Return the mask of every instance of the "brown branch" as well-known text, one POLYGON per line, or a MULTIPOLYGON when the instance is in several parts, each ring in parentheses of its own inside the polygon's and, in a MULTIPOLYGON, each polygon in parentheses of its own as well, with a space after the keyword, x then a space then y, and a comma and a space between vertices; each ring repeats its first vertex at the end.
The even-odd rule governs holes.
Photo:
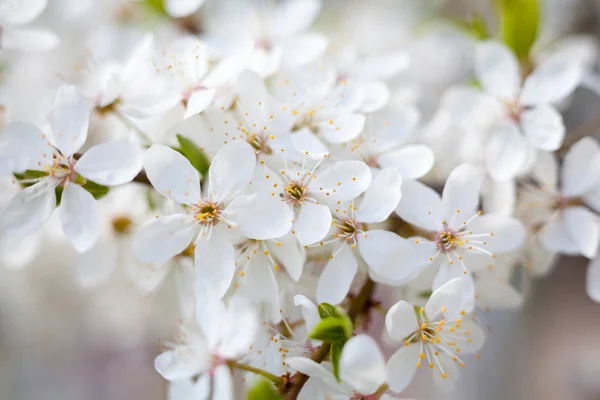
MULTIPOLYGON (((368 277, 358 294, 352 301, 348 310, 348 315, 354 324, 357 321, 358 317, 366 313, 368 310, 375 287, 375 283, 371 280, 368 277)), ((280 388, 280 390, 285 396, 285 400, 296 400, 302 388, 309 378, 307 375, 297 372, 291 377, 289 382, 284 388, 280 388)), ((319 364, 326 359, 330 352, 331 344, 329 343, 325 343, 312 353, 311 359, 319 364)))

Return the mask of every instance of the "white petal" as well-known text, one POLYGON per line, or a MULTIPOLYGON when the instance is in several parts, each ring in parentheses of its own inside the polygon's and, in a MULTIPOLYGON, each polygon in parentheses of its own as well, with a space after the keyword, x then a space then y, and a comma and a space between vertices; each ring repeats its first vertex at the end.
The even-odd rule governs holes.
POLYGON ((501 215, 511 215, 514 213, 517 193, 516 182, 513 180, 501 181, 497 181, 489 179, 485 181, 483 191, 483 209, 485 213, 497 213, 501 215))
POLYGON ((327 37, 321 34, 315 33, 307 33, 295 36, 284 41, 282 49, 282 66, 292 68, 302 66, 314 61, 324 53, 329 43, 329 41, 327 37))
POLYGON ((1 39, 3 48, 24 51, 48 51, 57 47, 60 43, 59 37, 54 33, 45 29, 31 28, 11 28, 3 30, 3 35, 1 39))
POLYGON ((119 109, 122 113, 132 117, 141 119, 153 117, 166 112, 180 103, 182 98, 180 92, 172 92, 165 91, 155 94, 148 94, 144 96, 140 96, 129 99, 119 106, 119 109))
POLYGON ((191 378, 195 375, 207 369, 210 364, 210 356, 202 346, 194 345, 189 345, 185 346, 178 346, 175 350, 162 353, 155 360, 154 365, 157 371, 166 379, 171 381, 191 378))
POLYGON ((586 277, 586 291, 589 297, 595 302, 600 303, 600 258, 597 258, 591 262, 588 267, 586 277))
POLYGON ((402 182, 402 177, 395 168, 387 168, 378 174, 364 194, 363 198, 359 205, 356 217, 358 221, 365 223, 377 223, 382 222, 388 218, 391 213, 395 210, 402 196, 402 192, 401 188, 402 182))
POLYGON ((382 154, 377 159, 378 164, 383 168, 392 167, 396 168, 404 178, 411 179, 420 178, 430 171, 434 163, 434 154, 429 146, 419 144, 417 145, 408 145, 396 150, 382 154))
POLYGON ((539 236, 540 242, 545 249, 552 252, 561 252, 559 253, 574 255, 579 254, 579 248, 567 230, 564 217, 561 212, 556 212, 539 232, 539 236))
POLYGON ((22 268, 34 261, 39 253, 44 239, 43 231, 39 231, 25 237, 8 236, 6 235, 0 237, 0 262, 7 269, 17 270, 22 268))
POLYGON ((410 65, 410 56, 405 52, 399 51, 397 52, 376 56, 369 56, 354 64, 349 71, 352 77, 357 77, 365 79, 388 79, 405 69, 410 65))
POLYGON ((235 198, 232 202, 223 212, 226 219, 236 224, 242 234, 250 239, 262 240, 278 238, 286 234, 290 231, 294 217, 292 209, 278 197, 262 193, 255 193, 255 194, 239 196, 235 198))
POLYGON ((349 290, 352 282, 357 271, 358 265, 356 258, 348 245, 343 244, 343 248, 331 259, 327 263, 318 280, 316 294, 318 302, 327 302, 333 304, 338 304, 342 302, 349 290))
POLYGON ((5 0, 0 5, 0 20, 2 24, 17 25, 28 23, 37 18, 44 10, 47 4, 47 0, 5 0))
POLYGON ((48 117, 55 142, 60 151, 66 156, 70 156, 80 149, 86 140, 89 121, 90 105, 86 99, 80 94, 75 86, 67 85, 63 85, 58 88, 52 109, 48 117))
POLYGON ((6 165, 7 170, 6 174, 12 174, 12 172, 23 172, 28 169, 37 170, 41 169, 40 164, 51 164, 53 155, 55 151, 46 137, 39 128, 34 125, 26 123, 10 123, 5 128, 0 136, 0 164, 6 165))
POLYGON ((75 166, 75 170, 84 177, 102 185, 118 185, 130 182, 140 171, 143 165, 143 158, 141 150, 138 146, 126 141, 114 141, 97 145, 89 149, 77 162, 75 166))
POLYGON ((388 311, 385 318, 385 324, 387 332, 392 338, 399 340, 403 340, 410 334, 419 328, 415 313, 414 307, 409 303, 403 300, 402 300, 392 306, 388 311))
POLYGON ((295 220, 293 228, 294 233, 299 243, 303 246, 310 245, 323 239, 331 229, 332 219, 330 208, 324 205, 310 203, 306 203, 301 208, 298 216, 295 220))
POLYGON ((359 235, 359 250, 361 255, 368 265, 379 275, 385 278, 396 281, 405 279, 411 276, 414 271, 416 258, 415 251, 407 240, 393 232, 381 230, 369 230, 366 237, 359 235))
POLYGON ((363 113, 371 113, 381 109, 387 104, 391 96, 390 90, 384 82, 376 81, 364 82, 360 84, 360 87, 363 92, 363 101, 359 111, 363 113))
POLYGON ((340 375, 343 381, 351 385, 361 394, 370 394, 376 391, 386 378, 385 361, 382 353, 374 339, 365 334, 360 334, 348 340, 344 346, 340 362, 340 375))
POLYGON ((574 144, 565 156, 562 169, 561 181, 562 187, 562 192, 565 196, 574 197, 582 195, 598 185, 600 177, 600 147, 595 139, 589 137, 585 137, 574 144))
POLYGON ((286 360, 286 362, 293 369, 313 378, 320 380, 324 382, 333 388, 339 387, 341 386, 331 372, 327 371, 322 365, 310 359, 302 357, 292 357, 286 360))
POLYGON ((443 354, 438 359, 442 369, 445 374, 445 379, 442 375, 441 370, 437 368, 433 370, 433 379, 437 386, 445 392, 450 393, 455 387, 457 381, 459 377, 458 372, 458 368, 455 362, 448 356, 443 354))
POLYGON ((224 302, 216 291, 213 283, 204 276, 196 271, 195 277, 196 277, 193 290, 195 301, 195 319, 205 338, 207 347, 213 349, 220 343, 223 337, 223 333, 229 328, 228 311, 224 302))
POLYGON ((290 233, 278 239, 278 244, 274 244, 271 242, 267 242, 267 247, 272 254, 274 258, 278 261, 279 265, 283 267, 292 280, 297 282, 301 277, 306 259, 306 251, 290 233))
POLYGON ((229 299, 227 307, 227 315, 224 322, 226 328, 223 332, 220 348, 225 358, 238 358, 248 351, 249 347, 254 341, 259 328, 259 316, 254 307, 244 298, 240 296, 234 296, 229 299), (244 330, 239 328, 244 326, 244 330))
MULTIPOLYGON (((472 275, 468 273, 465 275, 463 269, 450 264, 446 262, 441 262, 439 266, 438 272, 435 277, 432 283, 432 288, 434 291, 439 289, 445 284, 455 279, 466 278, 472 280, 472 275)), ((465 265, 467 262, 465 259, 465 265)))
POLYGON ((184 214, 176 214, 167 216, 159 217, 138 229, 133 239, 132 246, 133 253, 138 259, 144 262, 163 262, 180 253, 188 247, 192 239, 196 225, 192 217, 184 214))
POLYGON ((450 280, 438 289, 433 292, 425 306, 425 310, 426 314, 430 320, 436 319, 442 312, 443 307, 447 308, 445 314, 446 319, 452 320, 461 318, 461 312, 470 313, 474 306, 474 288, 472 279, 469 277, 462 277, 450 280))
POLYGON ((217 234, 213 232, 213 234, 210 240, 199 240, 195 249, 195 266, 197 275, 208 282, 218 297, 223 297, 229 288, 235 271, 235 251, 230 240, 221 234, 217 234))
POLYGON ((258 253, 252 256, 247 265, 243 267, 244 274, 236 279, 236 295, 242 296, 257 306, 261 308, 263 319, 271 323, 279 323, 282 317, 279 299, 279 286, 276 278, 274 274, 274 268, 266 255, 258 253))
POLYGON ((214 399, 225 400, 233 400, 233 382, 230 369, 227 365, 223 364, 216 368, 213 379, 213 390, 212 394, 214 399))
POLYGON ((486 164, 491 177, 496 180, 502 181, 512 179, 526 162, 527 158, 529 143, 523 136, 515 124, 507 122, 501 123, 499 122, 490 129, 490 139, 485 150, 486 164))
POLYGON ((486 274, 482 277, 478 277, 475 283, 475 291, 477 298, 477 305, 483 308, 487 307, 491 308, 508 309, 515 309, 520 307, 523 303, 523 295, 509 283, 499 280, 497 276, 489 274, 486 274))
POLYGON ((460 345, 461 353, 472 354, 478 352, 482 347, 484 343, 485 339, 485 334, 481 327, 475 322, 471 320, 463 320, 461 323, 461 330, 468 332, 470 333, 467 336, 470 341, 468 340, 464 342, 460 345))
POLYGON ((152 185, 158 192, 180 204, 195 204, 201 199, 200 188, 200 180, 198 172, 184 156, 169 147, 159 144, 154 144, 148 149, 144 155, 144 165, 145 171, 152 185))
POLYGON ((313 302, 309 300, 306 296, 298 294, 294 296, 293 301, 295 306, 300 306, 301 308, 302 316, 305 322, 306 327, 308 332, 311 332, 314 327, 318 324, 321 319, 317 308, 313 302))
POLYGON ((475 240, 487 242, 480 246, 493 253, 501 253, 517 249, 523 244, 526 236, 525 229, 519 220, 506 216, 490 214, 491 215, 484 215, 475 219, 475 220, 468 224, 468 230, 473 232, 473 234, 489 233, 493 233, 493 236, 489 236, 478 238, 475 240))
POLYGON ((59 209, 59 215, 63 231, 78 252, 83 252, 91 248, 98 238, 99 230, 99 217, 96 202, 92 194, 87 191, 77 184, 69 184, 63 192, 59 209))
POLYGON ((579 250, 581 254, 588 258, 592 259, 596 256, 600 242, 600 222, 594 214, 583 206, 567 207, 563 212, 563 216, 566 228, 569 235, 579 250))
POLYGON ((558 179, 558 170, 559 172, 558 162, 555 155, 550 152, 538 152, 536 163, 531 173, 534 179, 549 189, 553 189, 556 187, 558 179))
POLYGON ((420 350, 419 350, 418 346, 413 344, 414 345, 404 346, 394 353, 387 362, 386 369, 387 382, 391 390, 395 392, 400 392, 404 390, 412 380, 417 370, 416 366, 419 359, 420 350))
POLYGON ((526 110, 522 113, 521 120, 521 126, 525 135, 533 146, 538 149, 548 151, 554 151, 561 147, 565 134, 565 128, 562 117, 554 107, 546 105, 541 105, 532 109, 526 110))
POLYGON ((208 374, 204 374, 195 382, 191 379, 178 380, 173 382, 169 385, 168 398, 170 400, 190 400, 207 399, 210 393, 210 377, 208 374))
POLYGON ((582 74, 582 68, 578 63, 564 57, 557 56, 551 58, 533 71, 527 78, 524 83, 520 98, 521 103, 528 106, 532 106, 556 103, 572 93, 581 80, 582 74))
POLYGON ((475 59, 475 72, 479 80, 485 91, 494 96, 506 99, 514 99, 520 85, 520 73, 517 59, 510 49, 504 45, 493 41, 488 41, 477 45, 475 59))
POLYGON ((321 0, 290 0, 279 4, 266 28, 275 36, 285 36, 300 32, 310 27, 315 19, 318 15, 321 8, 321 0))
POLYGON ((48 179, 45 179, 25 189, 24 189, 11 199, 0 215, 0 230, 9 235, 25 236, 34 232, 38 229, 48 220, 56 206, 55 188, 55 184, 48 179))
POLYGON ((444 218, 442 214, 441 200, 439 195, 436 191, 425 185, 417 181, 409 180, 404 180, 402 187, 402 197, 395 212, 404 220, 423 229, 431 231, 436 231, 440 229, 444 218))
POLYGON ((116 268, 119 261, 118 248, 118 243, 105 238, 104 240, 101 240, 89 250, 79 256, 76 261, 76 274, 78 282, 84 287, 88 288, 97 286, 106 282, 116 268))
POLYGON ((371 170, 364 162, 358 161, 341 161, 322 171, 318 171, 309 185, 310 192, 323 192, 329 198, 333 200, 348 201, 352 200, 357 197, 367 189, 371 182, 371 170))
POLYGON ((377 135, 377 140, 373 145, 377 152, 381 154, 394 149, 402 145, 409 139, 420 119, 420 113, 415 107, 402 107, 394 112, 390 119, 385 121, 381 130, 377 135))
POLYGON ((216 90, 214 89, 200 89, 192 92, 186 103, 186 110, 183 119, 186 119, 201 112, 210 105, 215 94, 216 90))
POLYGON ((320 136, 321 135, 330 143, 336 144, 350 141, 356 138, 362 131, 366 121, 366 117, 361 114, 345 114, 347 113, 332 117, 330 120, 325 120, 318 123, 317 126, 320 136))
POLYGON ((467 217, 472 216, 478 207, 482 181, 482 176, 476 168, 468 164, 463 164, 454 168, 447 179, 443 190, 441 203, 442 207, 442 215, 449 219, 458 211, 467 217))
POLYGON ((228 143, 219 150, 213 159, 209 171, 209 193, 213 200, 221 201, 230 197, 237 192, 243 191, 249 184, 253 176, 256 165, 256 158, 253 149, 246 142, 238 140, 228 143))
POLYGON ((204 0, 165 0, 164 6, 166 11, 168 15, 174 18, 179 18, 188 16, 192 14, 199 9, 204 2, 204 0))
POLYGON ((329 154, 329 150, 315 134, 307 128, 303 128, 289 135, 290 142, 295 149, 305 154, 312 159, 320 159, 329 154))
POLYGON ((136 259, 134 259, 125 263, 125 269, 126 273, 138 290, 145 294, 151 293, 160 285, 171 270, 170 266, 161 263, 155 264, 143 263, 136 259))

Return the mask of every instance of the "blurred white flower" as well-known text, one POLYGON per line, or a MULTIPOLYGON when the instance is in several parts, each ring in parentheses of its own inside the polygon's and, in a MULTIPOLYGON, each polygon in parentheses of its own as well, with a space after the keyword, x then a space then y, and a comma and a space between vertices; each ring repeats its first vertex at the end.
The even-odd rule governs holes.
POLYGON ((0 27, 2 34, 0 42, 0 47, 4 49, 12 49, 30 51, 48 51, 59 45, 59 38, 53 33, 47 30, 36 28, 20 27, 39 17, 45 9, 47 5, 47 0, 2 0, 0 3, 0 27))

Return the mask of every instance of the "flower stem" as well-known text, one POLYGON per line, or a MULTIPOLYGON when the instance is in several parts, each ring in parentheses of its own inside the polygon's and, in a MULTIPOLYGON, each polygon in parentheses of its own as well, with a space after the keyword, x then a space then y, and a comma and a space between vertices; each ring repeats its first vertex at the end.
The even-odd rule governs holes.
POLYGON ((228 364, 230 368, 236 368, 242 370, 248 371, 260 375, 274 383, 275 385, 279 385, 284 382, 282 378, 259 368, 254 367, 247 364, 240 363, 235 361, 229 361, 228 364))

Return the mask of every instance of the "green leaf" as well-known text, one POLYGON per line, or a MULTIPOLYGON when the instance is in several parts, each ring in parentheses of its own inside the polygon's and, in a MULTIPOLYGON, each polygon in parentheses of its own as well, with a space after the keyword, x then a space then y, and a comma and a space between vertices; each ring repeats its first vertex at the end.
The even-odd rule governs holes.
POLYGON ((247 396, 248 400, 281 400, 283 399, 277 392, 275 388, 272 383, 266 380, 262 379, 256 384, 248 390, 247 396))
POLYGON ((339 370, 339 365, 342 353, 343 347, 346 341, 337 341, 332 343, 330 354, 331 361, 333 369, 333 373, 337 380, 340 381, 339 370))
POLYGON ((106 195, 109 191, 109 187, 95 183, 95 182, 87 180, 85 184, 81 186, 90 193, 91 193, 96 200, 100 199, 106 195))
POLYGON ((210 166, 210 162, 206 154, 191 140, 181 135, 177 134, 177 139, 180 146, 179 150, 190 162, 200 173, 203 177, 207 174, 210 166))
POLYGON ((539 0, 496 0, 497 5, 500 15, 500 38, 512 49, 519 59, 526 59, 529 55, 531 48, 537 39, 540 22, 540 4, 539 0))
POLYGON ((335 306, 332 305, 328 303, 320 303, 318 306, 318 311, 321 318, 322 319, 330 318, 339 317, 338 311, 335 306))
POLYGON ((146 3, 149 7, 151 9, 155 12, 157 12, 164 15, 167 15, 164 7, 163 0, 147 0, 146 3))
POLYGON ((322 319, 313 329, 310 335, 311 338, 321 340, 325 342, 334 342, 348 339, 352 336, 353 326, 350 318, 345 315, 341 317, 334 317, 322 319))
POLYGON ((62 196, 64 189, 62 186, 57 186, 55 189, 56 203, 56 207, 57 207, 61 204, 62 196))
POLYGON ((445 22, 451 26, 472 37, 478 40, 483 40, 491 38, 491 35, 486 22, 484 18, 480 15, 474 13, 468 20, 454 19, 441 19, 445 22))

